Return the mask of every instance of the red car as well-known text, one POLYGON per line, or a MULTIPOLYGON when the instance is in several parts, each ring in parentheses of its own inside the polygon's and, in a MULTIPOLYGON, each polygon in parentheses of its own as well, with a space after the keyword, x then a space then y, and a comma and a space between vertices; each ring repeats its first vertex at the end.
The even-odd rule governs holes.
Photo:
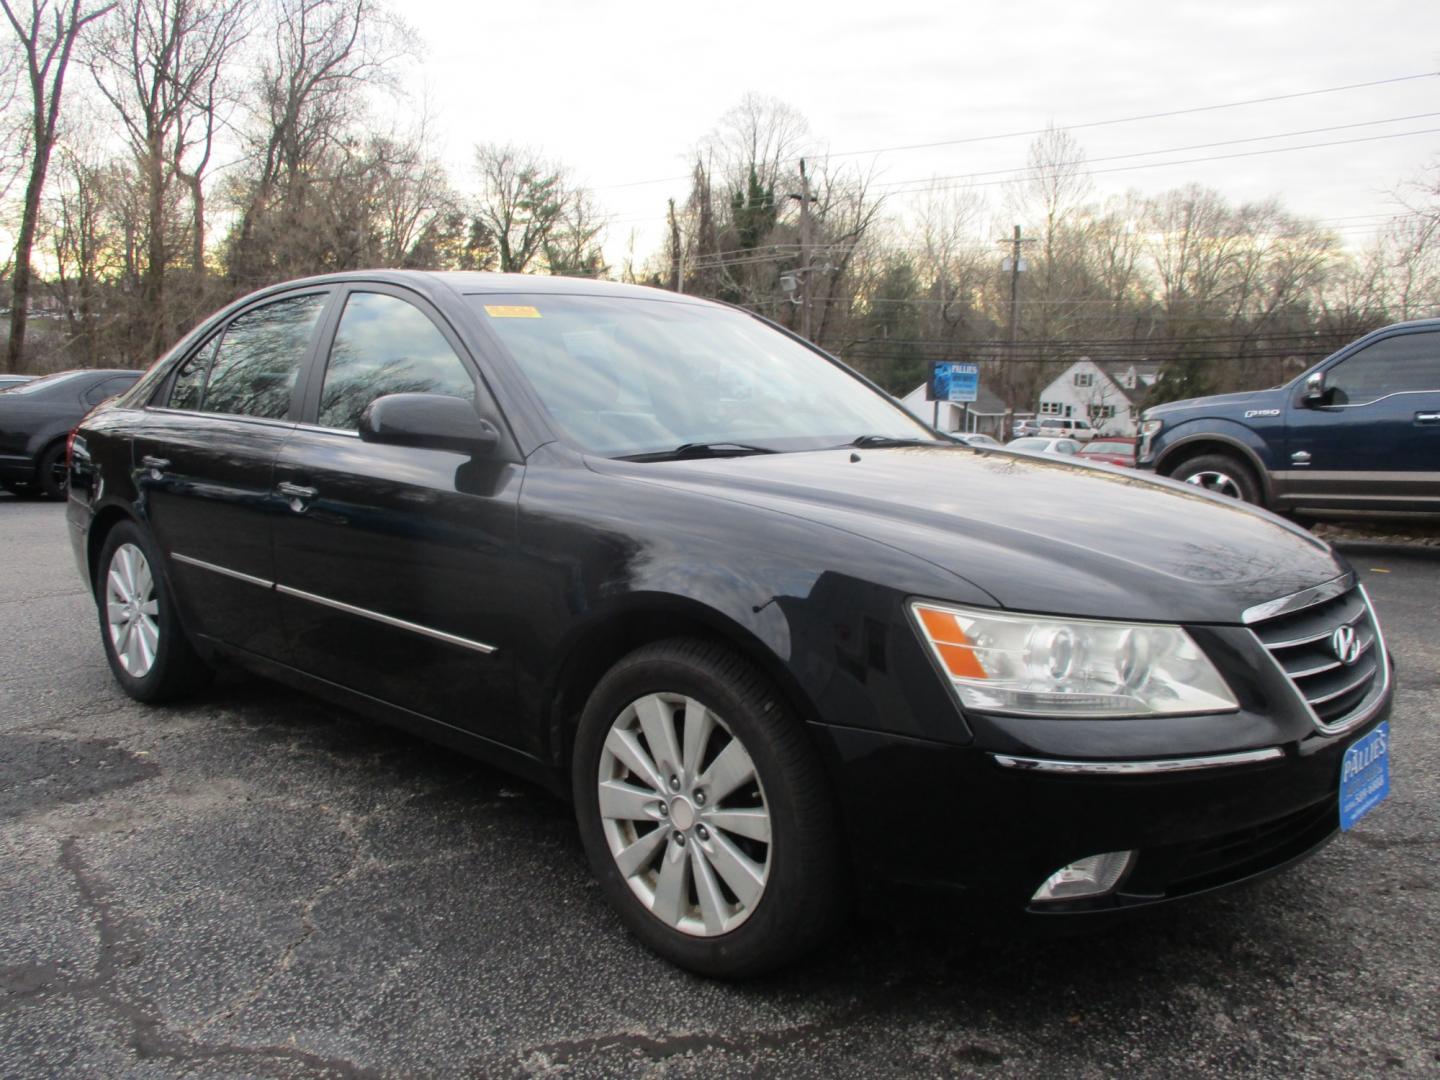
POLYGON ((1096 438, 1081 449, 1077 457, 1080 460, 1091 462, 1097 461, 1121 466, 1135 467, 1136 439, 1131 437, 1100 436, 1096 438))

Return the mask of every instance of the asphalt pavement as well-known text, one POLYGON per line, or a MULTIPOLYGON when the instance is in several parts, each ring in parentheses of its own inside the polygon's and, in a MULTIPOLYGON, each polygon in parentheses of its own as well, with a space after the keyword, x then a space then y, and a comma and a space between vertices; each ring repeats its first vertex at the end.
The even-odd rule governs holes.
POLYGON ((700 980, 657 960, 623 932, 589 876, 568 808, 533 787, 439 748, 256 679, 230 675, 186 705, 152 709, 129 702, 107 674, 92 604, 71 562, 60 505, 0 500, 0 1075, 7 1077, 510 1077, 1216 1076, 1352 1077, 1440 1075, 1440 731, 1434 702, 1440 687, 1440 559, 1380 550, 1355 555, 1398 662, 1400 687, 1392 722, 1392 795, 1354 830, 1290 873, 1095 937, 1036 940, 924 919, 860 922, 815 960, 779 976, 740 985, 700 980))

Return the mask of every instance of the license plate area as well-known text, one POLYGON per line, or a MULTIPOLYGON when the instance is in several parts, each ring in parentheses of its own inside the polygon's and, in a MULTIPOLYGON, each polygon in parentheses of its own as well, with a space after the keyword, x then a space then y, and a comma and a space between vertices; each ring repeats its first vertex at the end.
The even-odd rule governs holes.
POLYGON ((1342 763, 1339 790, 1340 828, 1347 832, 1366 814, 1387 797, 1389 789, 1389 729, 1387 721, 1357 741, 1346 750, 1342 763))

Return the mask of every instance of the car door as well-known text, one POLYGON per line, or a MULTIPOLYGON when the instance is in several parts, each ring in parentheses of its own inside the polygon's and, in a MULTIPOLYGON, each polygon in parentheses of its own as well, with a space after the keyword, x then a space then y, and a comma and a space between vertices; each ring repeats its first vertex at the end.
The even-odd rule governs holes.
POLYGON ((374 398, 397 392, 441 393, 472 400, 482 416, 500 418, 471 355, 438 311, 408 290, 368 284, 351 286, 339 307, 328 349, 317 356, 309 382, 305 420, 277 457, 275 483, 287 507, 276 520, 275 553, 279 600, 292 664, 301 670, 410 711, 512 746, 533 750, 537 733, 520 728, 511 707, 514 641, 506 636, 518 622, 510 605, 518 499, 523 469, 506 436, 496 452, 479 459, 454 451, 363 442, 356 433, 361 412, 374 398))
POLYGON ((276 657, 284 647, 273 590, 272 518, 284 505, 272 496, 272 472, 277 451, 294 428, 292 413, 303 393, 299 378, 314 342, 331 290, 314 290, 264 301, 243 310, 198 346, 158 388, 148 407, 144 434, 136 438, 132 449, 140 503, 155 538, 166 557, 188 628, 263 656, 276 657))
POLYGON ((1286 505, 1340 508, 1411 509, 1440 507, 1440 331, 1421 329, 1398 332, 1355 350, 1325 369, 1326 396, 1318 403, 1305 403, 1300 389, 1287 408, 1287 460, 1282 489, 1286 505))

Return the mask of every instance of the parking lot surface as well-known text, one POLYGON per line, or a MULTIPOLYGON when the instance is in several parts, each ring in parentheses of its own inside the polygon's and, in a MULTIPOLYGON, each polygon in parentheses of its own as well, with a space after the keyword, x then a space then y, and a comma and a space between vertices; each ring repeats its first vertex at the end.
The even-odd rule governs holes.
POLYGON ((567 806, 497 771, 257 679, 231 675, 185 705, 156 709, 129 702, 108 676, 91 601, 72 566, 60 505, 0 499, 0 912, 0 1074, 7 1077, 596 1076, 1440 1076, 1440 643, 1440 558, 1367 550, 1355 556, 1397 658, 1400 688, 1392 721, 1392 795, 1354 830, 1290 873, 1095 937, 1027 940, 932 918, 860 922, 815 960, 782 975, 741 985, 705 981, 669 967, 628 938, 592 883, 567 806))

